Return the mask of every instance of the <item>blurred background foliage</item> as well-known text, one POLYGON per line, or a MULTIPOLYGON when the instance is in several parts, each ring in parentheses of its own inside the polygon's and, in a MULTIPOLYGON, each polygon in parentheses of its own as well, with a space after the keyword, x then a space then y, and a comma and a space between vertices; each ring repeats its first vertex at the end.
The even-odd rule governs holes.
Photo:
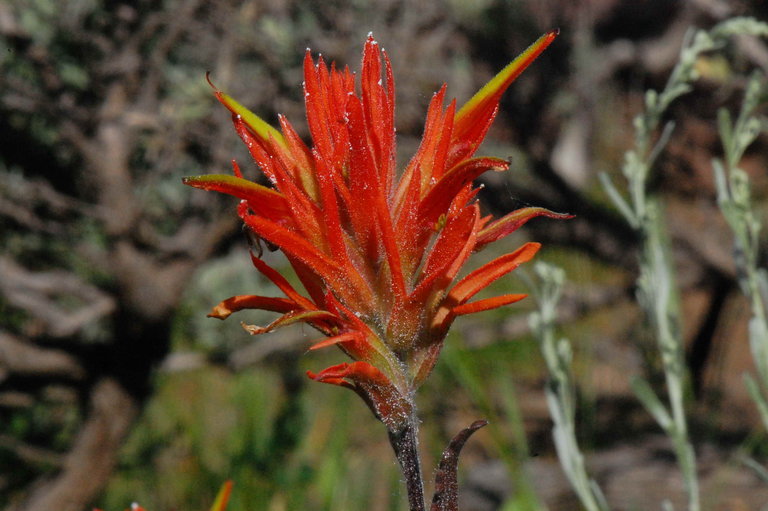
MULTIPOLYGON (((303 372, 342 361, 333 350, 303 355, 314 332, 298 327, 251 339, 237 321, 264 324, 270 317, 252 311, 223 323, 203 317, 212 305, 235 293, 275 293, 251 268, 231 200, 182 187, 181 175, 226 171, 234 157, 252 179, 259 176, 204 79, 209 70, 214 83, 269 121, 284 112, 304 136, 301 65, 306 46, 356 70, 364 36, 371 30, 391 55, 397 84, 399 155, 405 162, 417 147, 428 102, 443 81, 460 103, 544 31, 560 26, 561 36, 507 93, 483 154, 512 158, 513 171, 485 177, 481 196, 487 210, 498 215, 529 203, 578 215, 569 222, 537 220, 509 240, 507 247, 533 238, 546 244, 539 258, 565 267, 569 280, 559 318, 575 348, 581 440, 614 509, 658 509, 656 497, 679 493, 667 445, 629 391, 629 376, 641 374, 659 384, 659 364, 634 301, 638 241, 621 220, 598 183, 599 172, 618 175, 624 151, 631 145, 631 122, 648 87, 660 88, 673 66, 688 26, 706 27, 733 15, 768 17, 768 7, 760 0, 446 0, 442 1, 184 0, 7 0, 0 4, 0 465, 0 505, 9 510, 121 509, 134 500, 153 510, 206 509, 226 479, 236 481, 230 510, 365 509, 373 511, 406 509, 398 472, 381 427, 351 393, 309 383, 303 372)), ((738 37, 724 52, 699 59, 697 88, 668 111, 677 126, 650 182, 666 203, 669 236, 682 288, 694 440, 710 485, 723 490, 711 509, 768 501, 765 488, 737 466, 735 452, 766 457, 765 437, 742 385, 742 372, 751 370, 745 331, 748 309, 737 291, 730 235, 716 209, 710 159, 721 154, 715 124, 717 107, 735 108, 750 70, 768 70, 766 42, 738 37)), ((425 467, 433 467, 448 437, 477 418, 489 418, 491 426, 471 440, 462 463, 463 510, 579 509, 553 457, 543 390, 543 363, 526 321, 533 302, 457 321, 436 371, 419 395, 425 467)), ((761 213, 766 204, 766 139, 762 137, 744 158, 761 213)), ((512 277, 496 284, 504 292, 525 290, 524 281, 512 277)), ((280 254, 270 254, 270 263, 281 266, 280 254)))

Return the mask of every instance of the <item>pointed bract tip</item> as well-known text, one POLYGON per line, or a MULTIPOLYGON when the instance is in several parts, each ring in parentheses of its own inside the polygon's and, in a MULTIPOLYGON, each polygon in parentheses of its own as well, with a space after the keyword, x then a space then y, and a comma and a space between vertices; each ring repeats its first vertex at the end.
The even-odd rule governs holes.
POLYGON ((545 48, 550 45, 555 38, 560 34, 560 30, 559 28, 555 28, 555 29, 548 31, 545 35, 540 38, 540 39, 544 40, 542 42, 545 48))
POLYGON ((547 32, 541 36, 528 48, 529 50, 534 47, 538 47, 538 51, 536 55, 546 49, 556 38, 560 34, 560 30, 558 27, 547 32))
POLYGON ((212 506, 210 511, 223 511, 226 509, 233 486, 233 482, 229 480, 224 483, 220 489, 212 506))
POLYGON ((233 169, 233 174, 237 177, 241 179, 243 178, 243 176, 240 168, 236 160, 232 158, 231 162, 233 169))
POLYGON ((221 302, 214 307, 212 309, 205 317, 218 319, 223 320, 227 318, 234 312, 222 304, 221 302))
POLYGON ((488 425, 489 423, 487 420, 483 419, 473 422, 469 427, 469 429, 473 430, 477 430, 488 425))

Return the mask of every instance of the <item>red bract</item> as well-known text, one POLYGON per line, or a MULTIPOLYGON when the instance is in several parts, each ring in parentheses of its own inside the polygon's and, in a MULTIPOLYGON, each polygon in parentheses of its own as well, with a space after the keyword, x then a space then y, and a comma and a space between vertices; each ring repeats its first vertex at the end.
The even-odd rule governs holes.
POLYGON ((234 163, 234 176, 210 175, 186 178, 184 182, 194 187, 226 193, 242 199, 237 211, 249 230, 283 251, 307 292, 304 296, 256 255, 252 263, 283 292, 284 297, 235 296, 220 303, 209 316, 223 319, 238 310, 249 308, 269 310, 283 315, 266 327, 244 326, 252 335, 297 322, 307 323, 326 335, 310 349, 336 345, 355 361, 308 375, 317 381, 349 387, 358 392, 390 430, 398 430, 411 412, 411 395, 433 369, 450 324, 457 316, 492 309, 518 301, 526 295, 510 294, 470 302, 479 291, 533 257, 540 245, 531 242, 478 268, 456 283, 457 276, 471 254, 509 234, 535 216, 566 217, 541 208, 523 208, 495 221, 481 215, 472 181, 487 170, 504 171, 509 163, 499 158, 473 157, 498 111, 499 100, 508 85, 555 39, 556 31, 545 34, 457 111, 455 100, 444 108, 445 85, 432 98, 420 147, 399 178, 396 172, 395 123, 395 86, 389 59, 370 35, 364 46, 360 96, 355 91, 355 76, 347 69, 328 68, 321 56, 316 63, 307 50, 304 62, 306 116, 314 147, 308 147, 284 117, 279 116, 280 132, 219 90, 214 94, 231 111, 235 128, 273 188, 245 180, 234 163))

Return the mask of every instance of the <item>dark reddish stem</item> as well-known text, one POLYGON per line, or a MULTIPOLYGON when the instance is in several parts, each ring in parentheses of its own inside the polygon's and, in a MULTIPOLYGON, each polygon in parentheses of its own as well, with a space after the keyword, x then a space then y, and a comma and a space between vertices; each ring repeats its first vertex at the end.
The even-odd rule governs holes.
POLYGON ((409 511, 425 511, 424 492, 424 488, 420 465, 420 459, 418 451, 418 423, 416 417, 412 417, 406 426, 398 431, 389 431, 389 439, 400 465, 405 481, 407 490, 409 506, 409 511))
POLYGON ((445 450, 443 454, 436 473, 435 484, 435 491, 432 502, 431 511, 458 511, 458 479, 457 475, 459 455, 465 443, 474 432, 488 424, 486 420, 478 420, 457 434, 452 440, 445 450))

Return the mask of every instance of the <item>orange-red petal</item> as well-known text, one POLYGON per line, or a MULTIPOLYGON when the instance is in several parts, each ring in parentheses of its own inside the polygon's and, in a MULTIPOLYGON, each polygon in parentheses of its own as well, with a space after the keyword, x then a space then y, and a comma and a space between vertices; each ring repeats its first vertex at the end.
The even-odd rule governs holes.
POLYGON ((287 313, 264 327, 242 323, 243 328, 252 335, 258 335, 270 332, 278 328, 290 325, 299 322, 304 322, 316 327, 325 333, 329 331, 327 324, 337 323, 339 319, 333 314, 327 311, 319 310, 295 310, 287 313))
POLYGON ((451 309, 452 315, 457 316, 495 309, 496 308, 514 303, 523 299, 528 296, 525 294, 506 294, 459 305, 451 309))
POLYGON ((503 171, 509 167, 508 161, 497 158, 473 158, 462 162, 451 169, 431 188, 426 196, 422 201, 419 208, 419 219, 425 224, 430 225, 436 221, 440 215, 444 214, 461 189, 488 170, 503 171))
POLYGON ((183 184, 208 191, 215 191, 234 196, 247 201, 254 212, 277 220, 286 216, 289 212, 284 196, 278 191, 239 177, 221 174, 211 174, 181 178, 183 184))
POLYGON ((492 222, 480 231, 478 235, 477 245, 474 251, 479 251, 489 244, 498 240, 510 234, 535 217, 542 216, 559 219, 571 219, 574 215, 557 213, 541 207, 526 207, 514 211, 492 222))
POLYGON ((219 319, 225 319, 235 312, 245 309, 256 309, 283 313, 298 309, 300 306, 295 302, 289 299, 276 297, 269 297, 254 295, 239 295, 228 298, 216 305, 207 316, 219 319))
POLYGON ((407 425, 412 412, 412 408, 409 400, 403 396, 384 374, 372 365, 365 362, 358 361, 351 363, 343 363, 326 369, 317 374, 308 371, 307 375, 315 381, 343 386, 356 391, 369 406, 375 416, 385 424, 389 431, 398 431, 407 425))
POLYGON ((308 350, 315 350, 324 348, 330 346, 346 343, 353 341, 359 340, 361 336, 359 332, 349 332, 326 338, 312 345, 308 350))
POLYGON ((495 259, 470 273, 459 282, 449 291, 446 302, 450 308, 463 304, 473 296, 499 278, 515 269, 520 265, 530 260, 534 256, 541 246, 539 243, 529 242, 513 252, 495 259))
POLYGON ((269 219, 255 215, 244 213, 242 206, 240 209, 241 217, 252 230, 261 237, 279 247, 285 252, 297 258, 309 266, 325 279, 330 282, 338 280, 337 272, 338 268, 336 263, 308 241, 296 233, 269 219))
POLYGON ((251 258, 252 262, 259 272, 268 278, 272 282, 291 300, 303 308, 308 310, 318 308, 315 304, 297 292, 283 276, 261 259, 251 254, 251 258))

